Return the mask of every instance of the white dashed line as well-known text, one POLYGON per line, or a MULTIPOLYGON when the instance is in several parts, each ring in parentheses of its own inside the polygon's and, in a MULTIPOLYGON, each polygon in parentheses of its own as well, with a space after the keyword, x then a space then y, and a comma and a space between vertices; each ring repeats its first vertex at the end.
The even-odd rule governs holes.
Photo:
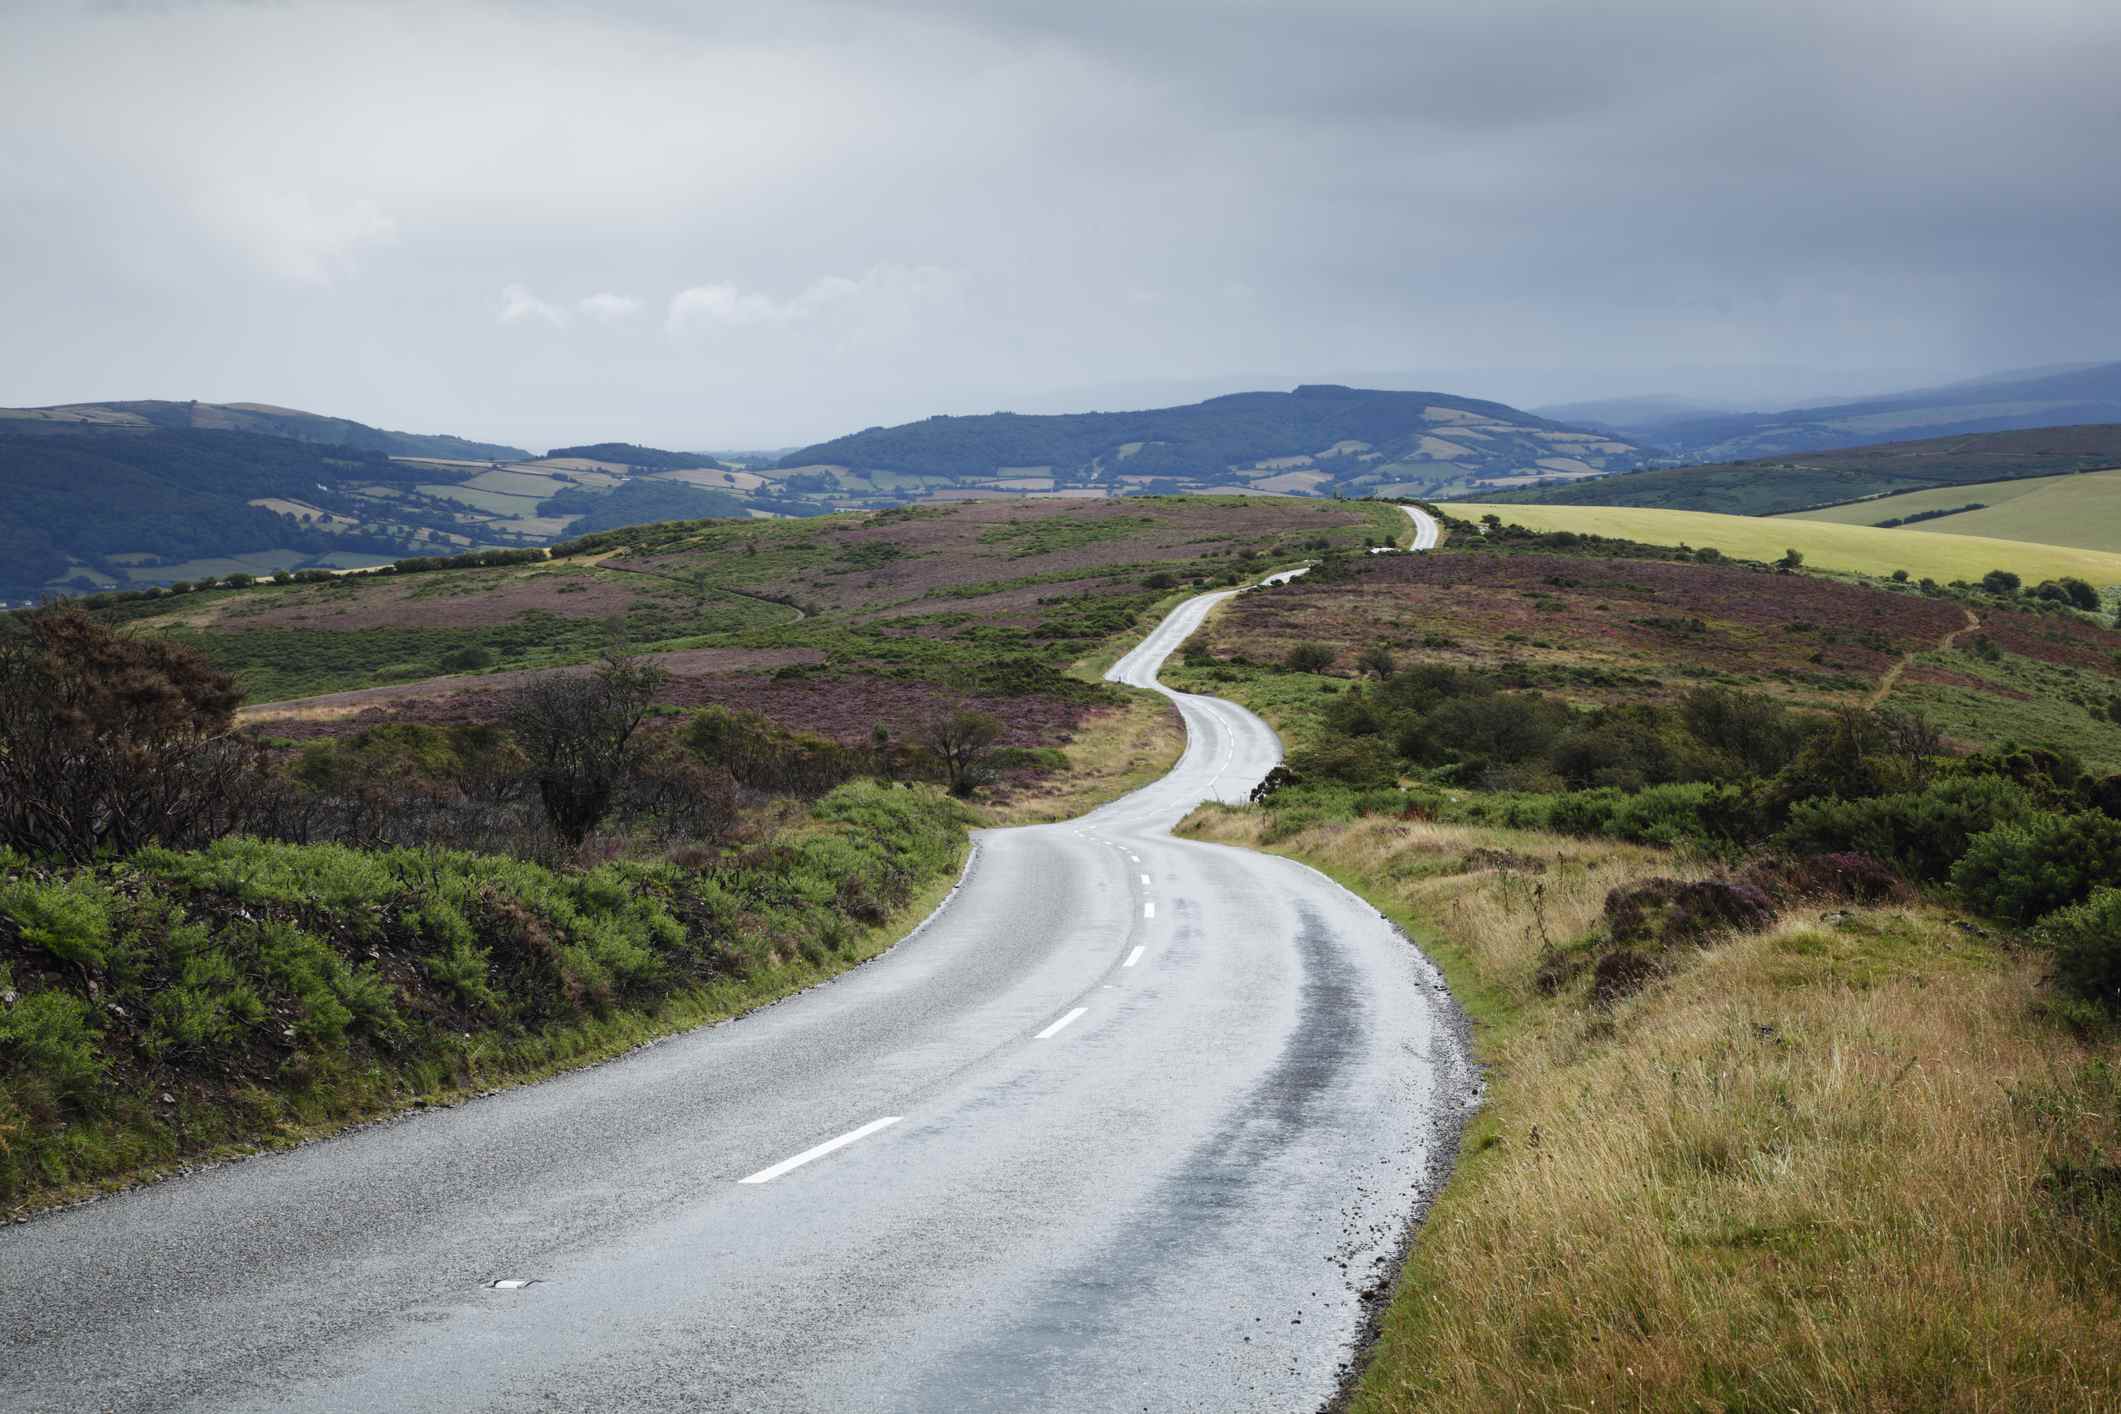
POLYGON ((1132 949, 1122 966, 1131 968, 1139 961, 1144 951, 1144 946, 1138 945, 1132 949))
POLYGON ((1153 901, 1144 902, 1144 911, 1143 915, 1146 920, 1155 916, 1155 906, 1153 901))
POLYGON ((1049 1039, 1085 1014, 1087 1007, 1076 1007, 1036 1034, 1035 1039, 1042 1040, 1049 1039))
POLYGON ((1145 873, 1140 875, 1141 883, 1146 886, 1151 884, 1150 876, 1145 873))
POLYGON ((888 1116, 876 1120, 739 1180, 744 1184, 763 1184, 774 1180, 793 1170, 845 1147, 900 1121, 901 1116, 888 1116))

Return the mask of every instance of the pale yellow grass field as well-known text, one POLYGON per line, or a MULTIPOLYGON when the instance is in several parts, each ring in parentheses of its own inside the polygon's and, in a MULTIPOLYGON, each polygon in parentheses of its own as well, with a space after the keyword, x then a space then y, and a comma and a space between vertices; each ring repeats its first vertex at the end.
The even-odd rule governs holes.
POLYGON ((1917 579, 1978 581, 1989 570, 2001 568, 2018 573, 2028 583, 2066 576, 2082 578, 2098 586, 2121 585, 2121 554, 1974 536, 1780 518, 1760 518, 1687 511, 1617 507, 1451 503, 1452 515, 1472 521, 1492 512, 1508 523, 1539 531, 1575 531, 1657 544, 1715 548, 1734 557, 1772 562, 1791 547, 1802 551, 1807 567, 1883 576, 1901 568, 1917 579))

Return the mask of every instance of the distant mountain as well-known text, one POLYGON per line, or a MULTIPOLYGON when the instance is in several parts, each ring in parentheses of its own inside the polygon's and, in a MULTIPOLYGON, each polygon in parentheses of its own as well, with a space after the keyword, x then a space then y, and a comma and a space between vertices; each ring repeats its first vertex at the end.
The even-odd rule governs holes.
POLYGON ((1680 460, 1705 463, 1744 460, 1904 440, 2121 421, 2121 362, 2027 370, 1856 401, 1764 413, 1717 414, 1639 422, 1608 418, 1608 424, 1650 437, 1680 460))
POLYGON ((643 470, 726 469, 721 461, 702 453, 670 451, 624 443, 608 442, 552 449, 545 454, 543 461, 578 460, 597 461, 643 470))
POLYGON ((379 429, 354 421, 256 403, 217 403, 144 400, 91 403, 31 408, 0 408, 0 432, 22 435, 189 430, 239 432, 273 436, 316 445, 402 456, 489 461, 516 461, 530 456, 524 449, 442 435, 415 434, 379 429))
POLYGON ((2110 423, 1962 435, 1745 461, 1643 470, 1586 482, 1537 488, 1494 497, 1506 501, 1694 510, 1746 515, 1774 515, 1932 487, 1960 486, 2121 466, 2121 424, 2110 423))
POLYGON ((1363 390, 1334 385, 1302 385, 1292 391, 1232 394, 1185 406, 1137 411, 1042 415, 939 416, 891 428, 877 427, 791 452, 770 472, 790 488, 822 494, 829 483, 853 495, 1037 493, 1088 494, 1217 490, 1326 495, 1420 494, 1493 489, 1549 478, 1593 477, 1641 464, 1645 450, 1631 441, 1530 414, 1507 405, 1439 393, 1363 390))

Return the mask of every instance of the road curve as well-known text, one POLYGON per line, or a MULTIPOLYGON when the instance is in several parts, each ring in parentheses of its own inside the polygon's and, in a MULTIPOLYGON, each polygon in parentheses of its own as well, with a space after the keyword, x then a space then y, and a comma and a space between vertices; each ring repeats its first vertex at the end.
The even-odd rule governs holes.
MULTIPOLYGON (((1328 1400, 1456 1131, 1469 1080, 1439 980, 1414 950, 1362 902, 1295 862, 1171 837, 1169 826, 1201 799, 1241 799, 1280 757, 1266 723, 1224 700, 1168 692, 1188 726, 1185 756, 1167 777, 1076 822, 984 833, 966 878, 945 910, 882 958, 788 1001, 556 1080, 158 1185, 0 1231, 0 1403, 11 1410, 1303 1410, 1328 1400)), ((1141 686, 1227 592, 1183 603, 1110 676, 1141 686)))
POLYGON ((1440 524, 1428 512, 1415 506, 1402 504, 1400 508, 1410 517, 1414 526, 1414 538, 1409 549, 1418 552, 1434 549, 1438 545, 1440 536, 1440 524))

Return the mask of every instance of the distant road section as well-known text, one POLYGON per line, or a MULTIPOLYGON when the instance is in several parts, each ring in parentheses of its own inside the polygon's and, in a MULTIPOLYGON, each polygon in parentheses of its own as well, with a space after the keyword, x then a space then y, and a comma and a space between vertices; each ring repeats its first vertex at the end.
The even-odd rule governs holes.
POLYGON ((1410 549, 1417 552, 1430 550, 1438 546, 1440 535, 1440 525, 1433 516, 1418 507, 1402 505, 1401 509, 1411 518, 1414 526, 1414 539, 1410 549))
POLYGON ((877 961, 748 1018, 686 1034, 608 1065, 0 1229, 0 1406, 25 1410, 1103 1410, 1304 1411, 1332 1398, 1422 1202, 1438 1182, 1473 1083, 1439 978, 1382 916, 1320 874, 1281 858, 1175 838, 1168 829, 1203 799, 1242 801, 1282 754, 1268 724, 1229 701, 1162 689, 1156 670, 1231 590, 1183 603, 1109 675, 1169 696, 1189 733, 1181 763, 1149 787, 1071 823, 984 833, 961 890, 929 924, 877 961))

